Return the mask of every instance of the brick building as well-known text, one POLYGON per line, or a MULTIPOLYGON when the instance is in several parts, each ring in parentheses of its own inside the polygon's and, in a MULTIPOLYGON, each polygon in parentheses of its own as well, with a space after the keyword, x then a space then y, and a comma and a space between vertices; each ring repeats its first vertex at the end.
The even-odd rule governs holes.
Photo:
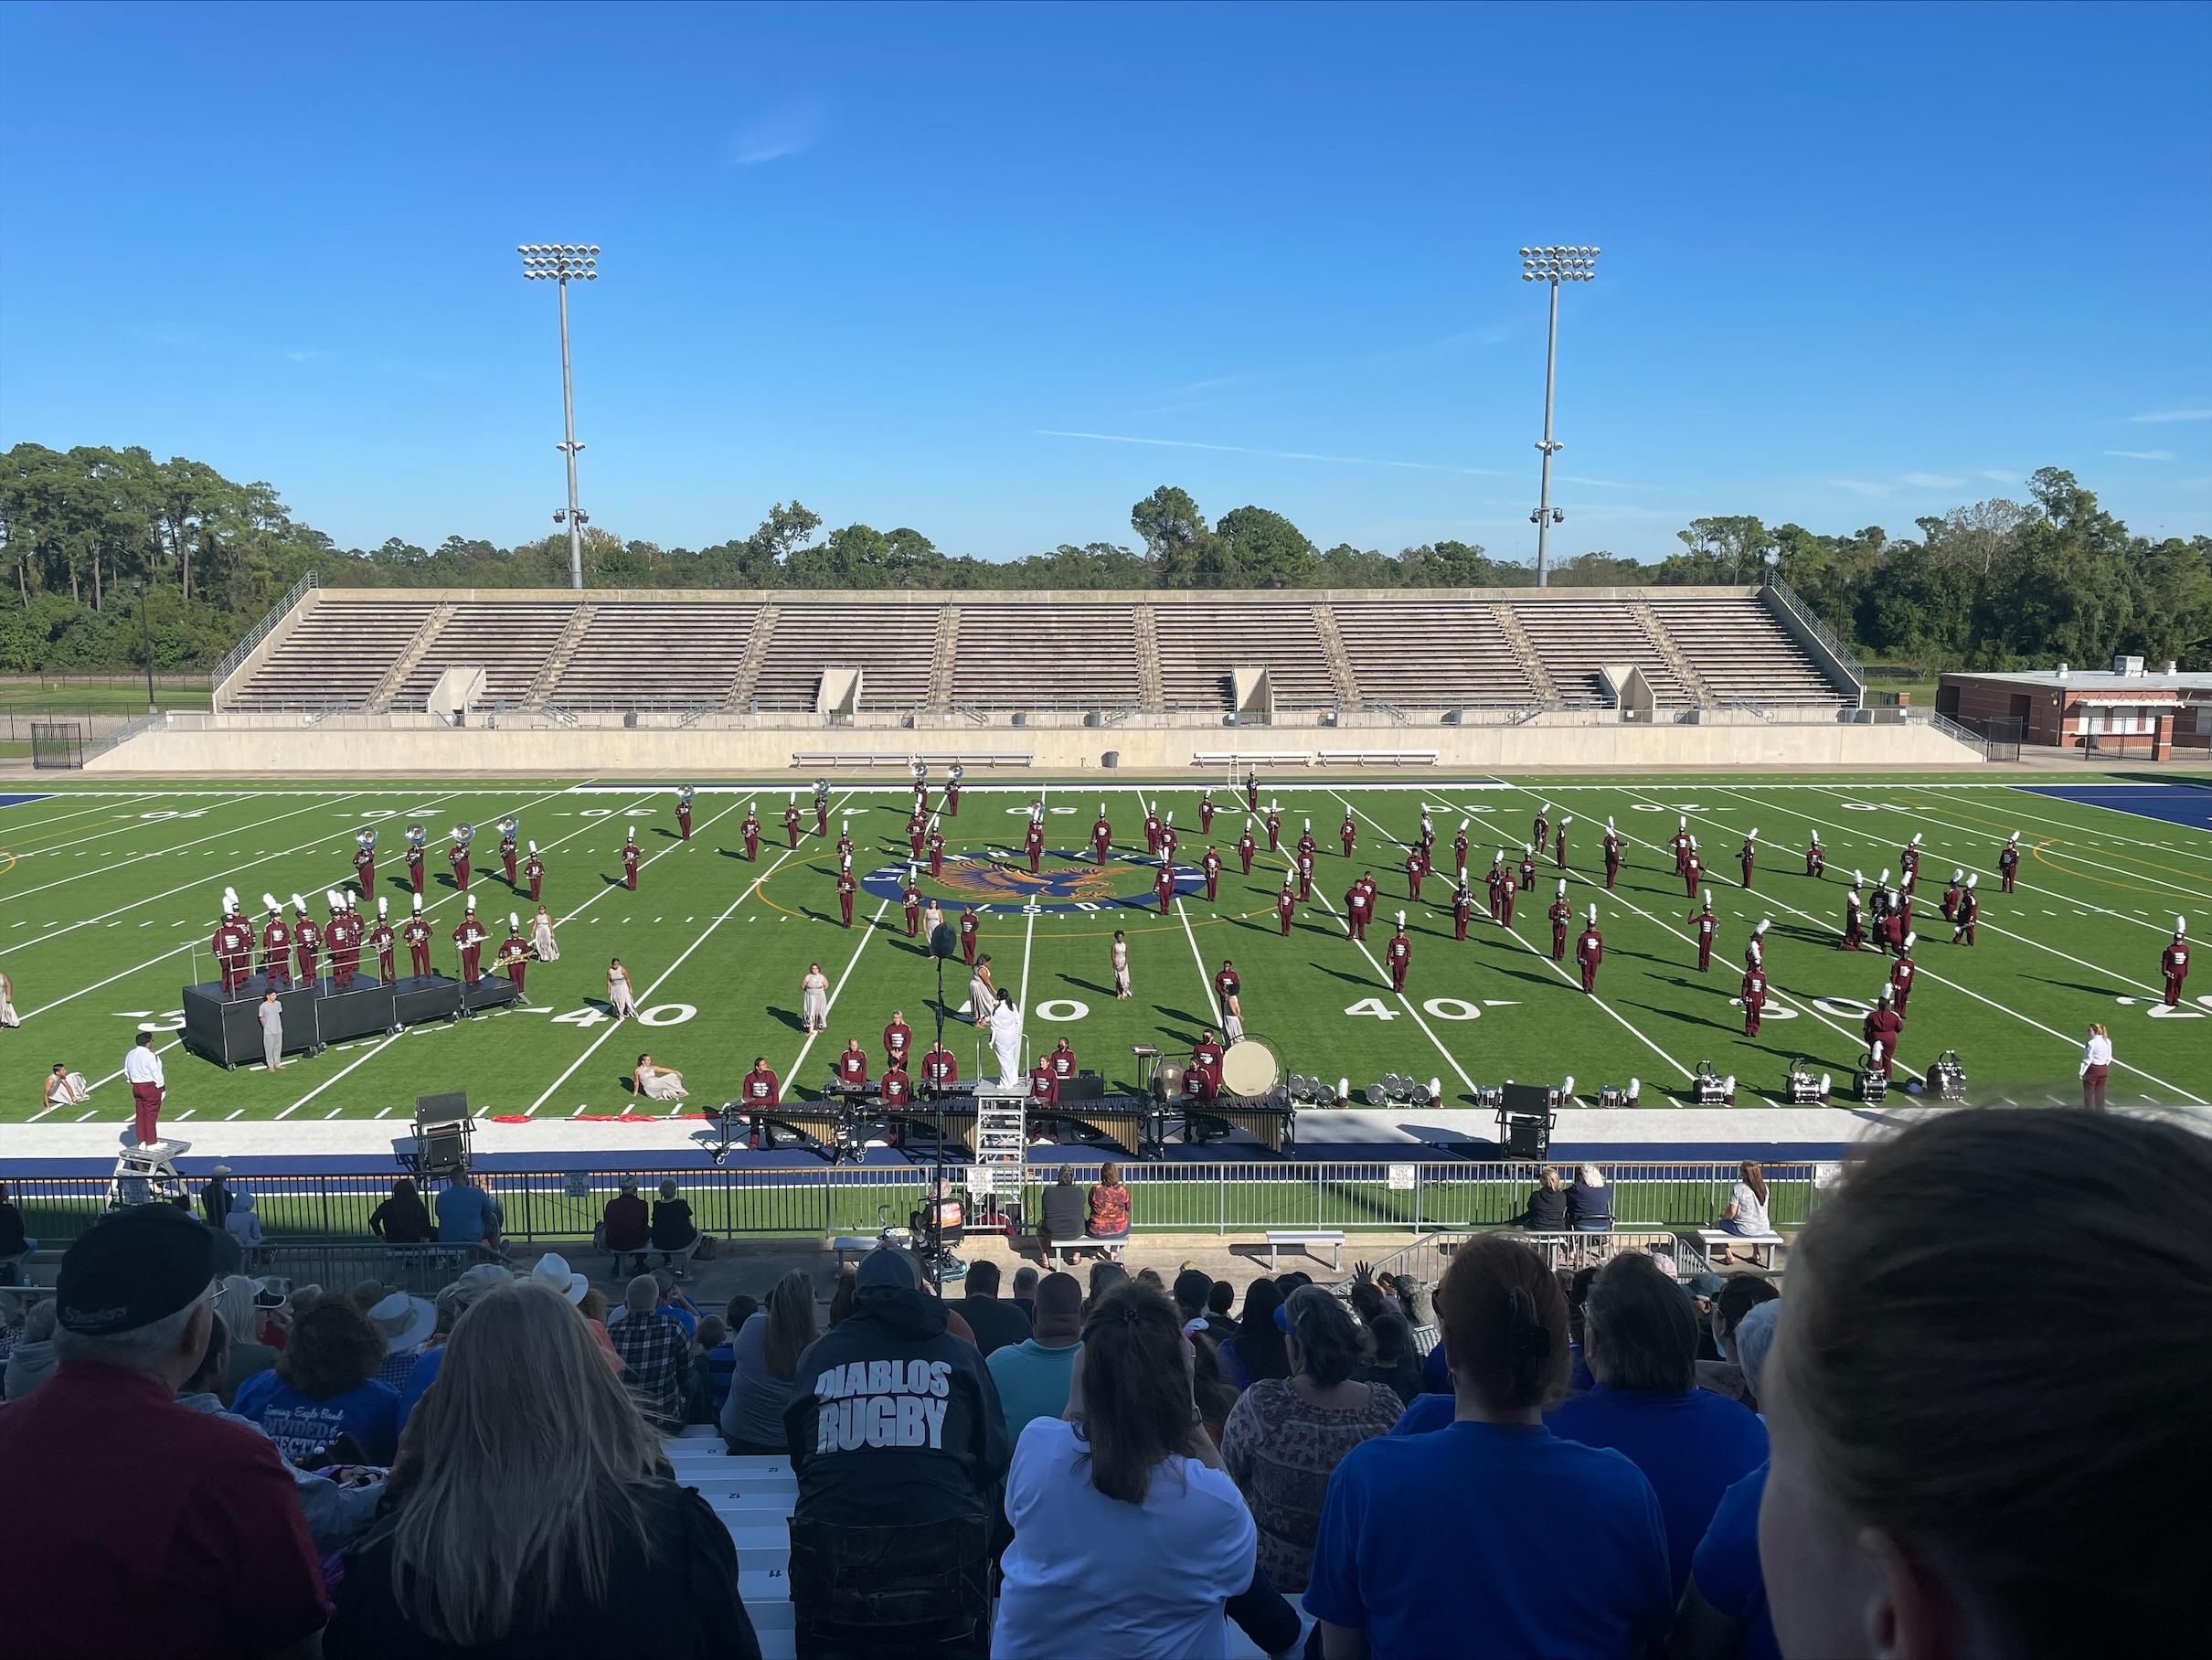
POLYGON ((1984 736, 2009 736, 2016 720, 2018 740, 2025 744, 2096 749, 2164 759, 2170 748, 2205 748, 2212 744, 2212 673, 2180 673, 2170 661, 2161 673, 2147 671, 2141 657, 2120 657, 2109 671, 2079 671, 2063 663, 2055 669, 2008 673, 1958 672, 1941 676, 1936 711, 1984 736))

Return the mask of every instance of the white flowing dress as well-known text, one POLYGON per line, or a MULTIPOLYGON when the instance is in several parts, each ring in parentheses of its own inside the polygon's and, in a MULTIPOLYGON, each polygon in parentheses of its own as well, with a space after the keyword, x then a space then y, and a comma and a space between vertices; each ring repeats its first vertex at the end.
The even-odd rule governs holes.
POLYGON ((617 969, 611 973, 609 996, 611 1012, 617 1017, 635 1017, 638 1012, 626 970, 617 969))
POLYGON ((809 974, 803 977, 802 1017, 803 1026, 808 1032, 818 1032, 825 1029, 828 1009, 828 984, 825 974, 809 974))
POLYGON ((638 1076, 642 1091, 647 1098, 658 1101, 675 1101, 685 1099, 688 1092, 681 1084, 675 1073, 649 1066, 639 1069, 638 1076))
POLYGON ((553 962, 560 959, 550 916, 541 916, 534 920, 531 937, 532 947, 540 962, 553 962))
POLYGON ((1003 1001, 991 1015, 989 1024, 991 1042, 999 1065, 1001 1084, 1009 1087, 1018 1087, 1025 1080, 1021 1060, 1023 1020, 1020 1009, 1010 1001, 1003 1001))

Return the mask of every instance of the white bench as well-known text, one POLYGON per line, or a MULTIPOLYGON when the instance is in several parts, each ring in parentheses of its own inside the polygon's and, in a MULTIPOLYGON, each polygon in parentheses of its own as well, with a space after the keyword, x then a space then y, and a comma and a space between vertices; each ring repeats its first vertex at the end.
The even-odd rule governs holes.
POLYGON ((896 766, 903 769, 910 764, 910 758, 907 753, 863 752, 793 752, 792 762, 793 769, 830 770, 839 768, 896 766))
POLYGON ((1071 1253, 1087 1250, 1100 1252, 1112 1261, 1119 1261, 1127 1240, 1127 1235, 1118 1239, 1101 1239, 1085 1234, 1066 1240, 1051 1240, 1047 1241, 1046 1249, 1048 1257, 1056 1257, 1062 1252, 1071 1253))
POLYGON ((1195 751, 1192 758, 1192 765, 1201 767, 1239 766, 1253 764, 1305 766, 1311 763, 1312 756, 1309 751, 1288 751, 1252 750, 1249 751, 1195 751))
POLYGON ((857 1259, 864 1257, 877 1248, 881 1241, 877 1236, 837 1236, 829 1242, 836 1255, 840 1272, 848 1263, 848 1258, 857 1259))
POLYGON ((1313 1246, 1326 1244, 1332 1249, 1332 1272, 1341 1272, 1341 1249, 1346 1236, 1341 1229, 1282 1229, 1266 1231, 1265 1236, 1270 1254, 1270 1269, 1271 1273, 1277 1271, 1280 1249, 1288 1246, 1297 1246, 1311 1257, 1313 1246))
POLYGON ((1434 750, 1327 750, 1319 751, 1319 763, 1325 766, 1378 764, 1403 765, 1435 765, 1439 752, 1434 750))
POLYGON ((1754 1252, 1753 1261, 1763 1268, 1771 1269, 1773 1250, 1785 1242, 1781 1235, 1771 1232, 1758 1235, 1736 1234, 1724 1229, 1695 1229, 1695 1235, 1709 1261, 1716 1248, 1745 1248, 1754 1252), (1763 1260, 1759 1257, 1758 1252, 1765 1252, 1763 1260))

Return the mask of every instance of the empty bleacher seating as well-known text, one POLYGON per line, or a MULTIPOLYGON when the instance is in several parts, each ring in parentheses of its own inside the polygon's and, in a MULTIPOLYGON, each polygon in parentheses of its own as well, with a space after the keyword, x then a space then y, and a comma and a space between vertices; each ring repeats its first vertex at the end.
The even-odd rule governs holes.
POLYGON ((557 706, 582 708, 690 708, 720 705, 731 693, 748 651, 760 607, 743 603, 625 601, 600 603, 546 700, 557 706))
POLYGON ((396 694, 391 706, 396 712, 420 712, 441 674, 451 666, 481 666, 488 672, 482 701, 495 705, 520 703, 565 629, 575 608, 575 601, 505 601, 460 603, 444 622, 396 694))
POLYGON ((861 708, 893 709, 920 708, 928 698, 940 605, 871 602, 857 599, 852 603, 783 603, 750 698, 762 710, 812 710, 824 666, 855 665, 863 670, 861 708))
POLYGON ((1813 705, 1838 706, 1847 699, 1756 596, 1705 598, 1652 598, 1651 608, 1688 661, 1719 700, 1740 699, 1760 708, 1813 705))
POLYGON ((1512 608, 1562 697, 1607 700, 1597 672, 1602 666, 1632 665, 1643 670, 1660 705, 1683 706, 1695 701, 1625 603, 1615 601, 1579 600, 1515 602, 1512 608))
POLYGON ((974 708, 1006 709, 1128 705, 1140 699, 1133 604, 1111 603, 1059 608, 1009 603, 962 604, 959 643, 952 681, 952 702, 974 708))
POLYGON ((1163 697, 1169 707, 1231 708, 1231 669, 1247 665, 1269 669, 1277 708, 1327 708, 1338 700, 1310 596, 1279 602, 1160 604, 1154 610, 1163 697))
POLYGON ((310 610, 223 705, 240 712, 362 708, 436 608, 433 600, 324 600, 310 610))
POLYGON ((1366 701, 1409 708, 1526 706, 1537 696, 1515 654, 1489 601, 1456 599, 1337 601, 1334 608, 1338 631, 1366 701))

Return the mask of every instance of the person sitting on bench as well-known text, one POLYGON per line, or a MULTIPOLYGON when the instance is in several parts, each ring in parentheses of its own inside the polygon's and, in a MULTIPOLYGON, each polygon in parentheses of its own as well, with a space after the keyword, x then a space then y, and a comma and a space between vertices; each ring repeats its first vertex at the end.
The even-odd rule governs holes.
POLYGON ((646 1252, 652 1242, 648 1208, 637 1191, 638 1185, 635 1177, 624 1177, 621 1182, 619 1195, 605 1205, 602 1218, 603 1248, 619 1259, 626 1253, 633 1258, 633 1273, 643 1274, 645 1271, 646 1252))
POLYGON ((1049 1260, 1053 1243, 1083 1238, 1088 1216, 1088 1202, 1084 1191, 1075 1186, 1072 1166, 1063 1165, 1058 1169, 1056 1182, 1043 1189, 1039 1234, 1039 1250, 1049 1260))

